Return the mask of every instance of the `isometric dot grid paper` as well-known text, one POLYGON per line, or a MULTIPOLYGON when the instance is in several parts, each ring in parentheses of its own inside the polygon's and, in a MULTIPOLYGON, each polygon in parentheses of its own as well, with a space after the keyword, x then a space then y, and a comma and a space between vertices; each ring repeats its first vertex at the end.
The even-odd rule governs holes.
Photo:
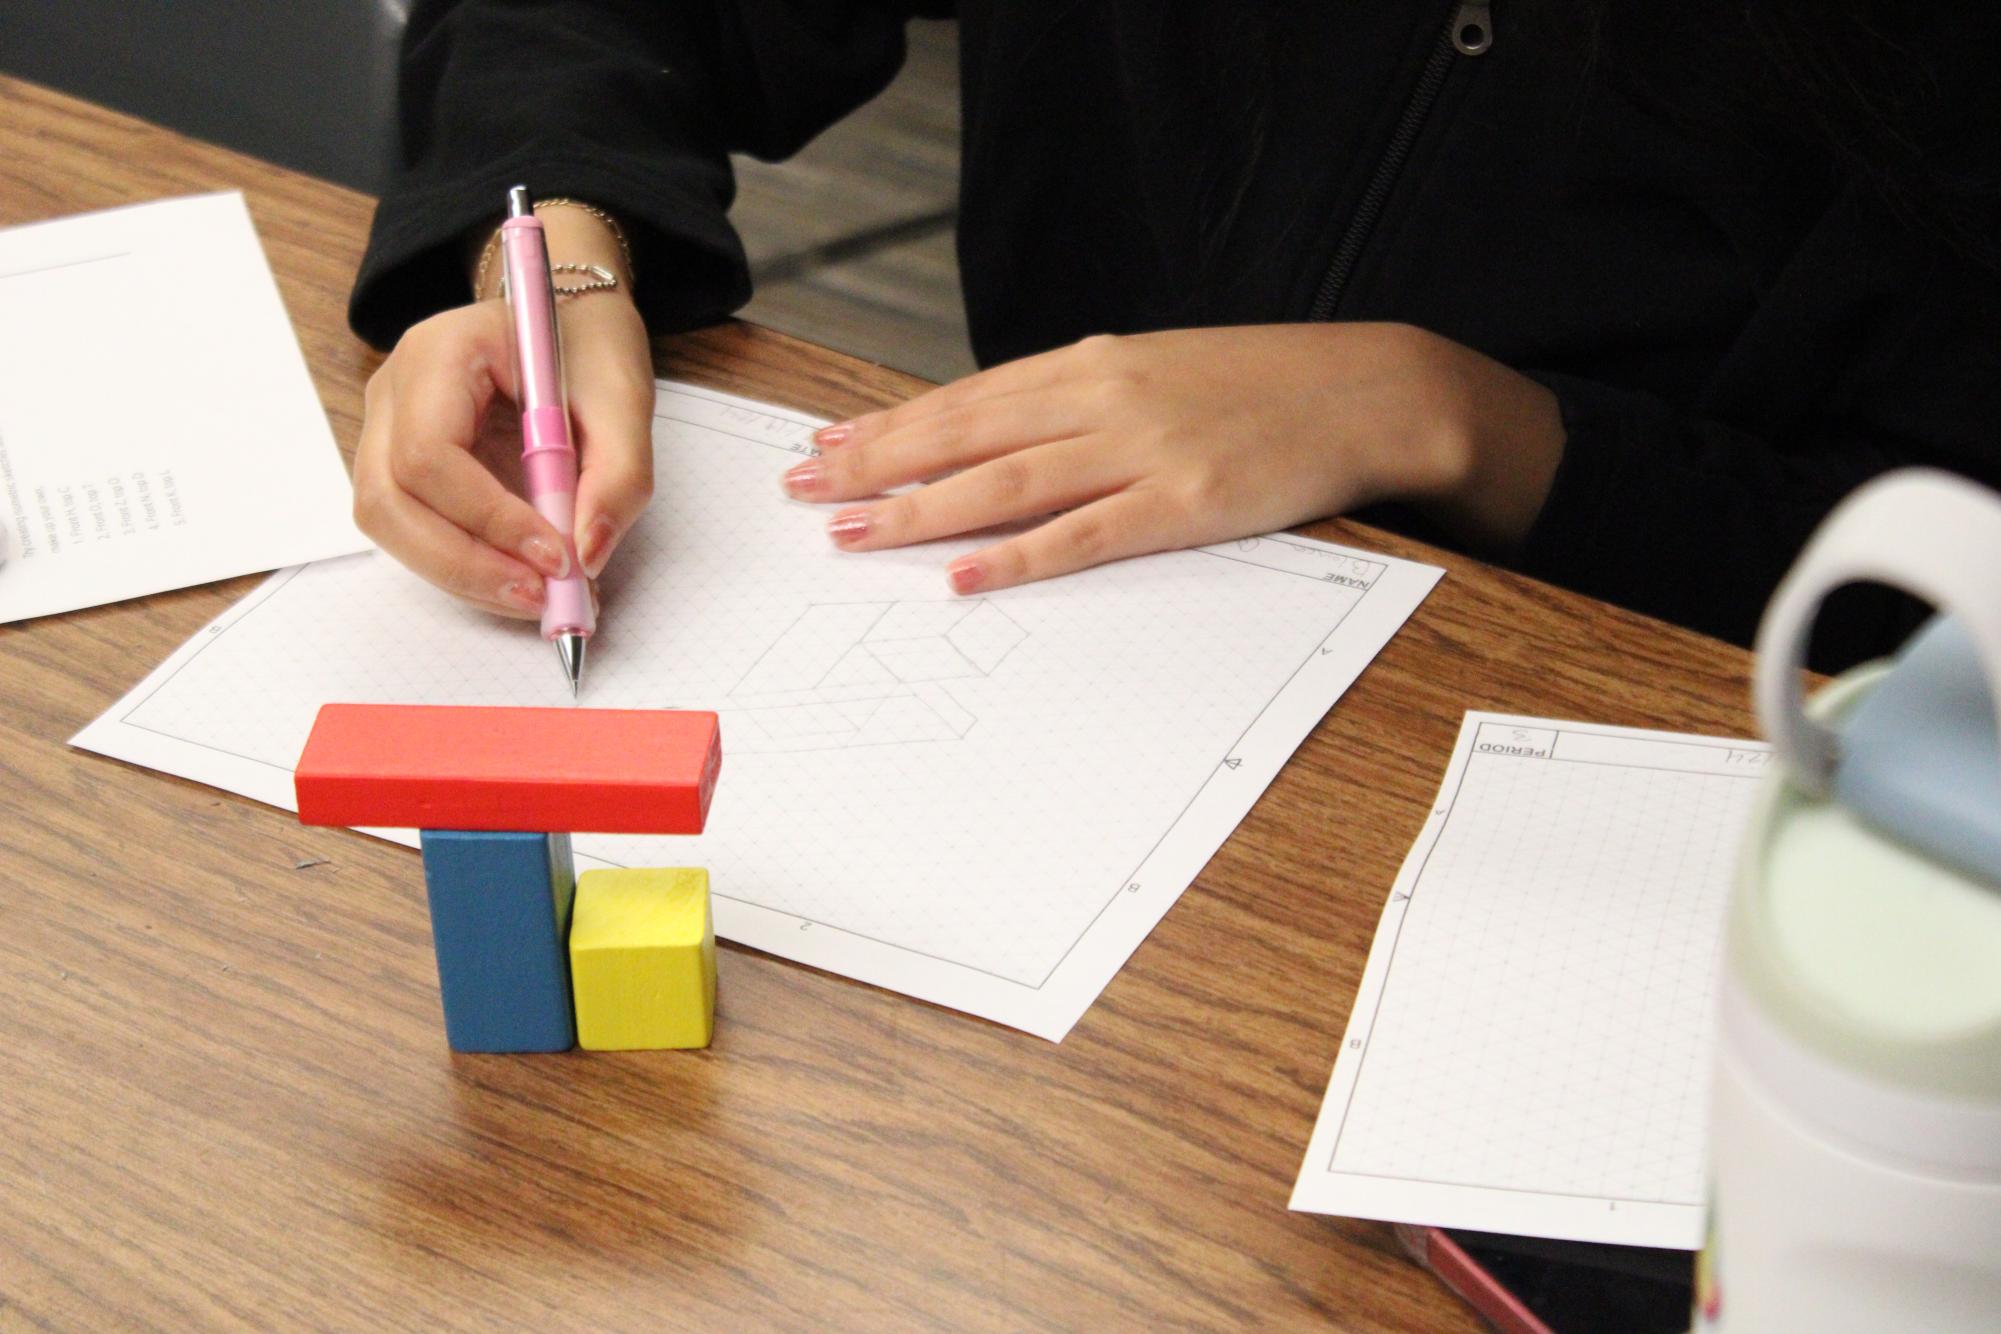
MULTIPOLYGON (((1149 557, 986 596, 954 598, 942 571, 973 539, 861 555, 833 550, 823 533, 827 510, 785 500, 778 477, 807 453, 814 418, 731 396, 663 382, 655 408, 656 500, 608 569, 581 702, 591 707, 715 709, 721 716, 724 762, 708 830, 698 838, 578 837, 580 865, 700 865, 710 868, 719 936, 1059 1040, 1200 870, 1298 745, 1437 582, 1437 569, 1284 535, 1149 557)), ((285 570, 226 612, 76 738, 76 745, 293 808, 291 772, 320 704, 337 701, 566 706, 571 702, 553 653, 529 628, 465 608, 373 553, 285 570)))
POLYGON ((1387 901, 1292 1201, 1293 1209, 1523 1235, 1694 1249, 1702 1239, 1714 993, 1724 917, 1745 823, 1770 751, 1760 743, 1468 712, 1431 816, 1405 861, 1387 901))

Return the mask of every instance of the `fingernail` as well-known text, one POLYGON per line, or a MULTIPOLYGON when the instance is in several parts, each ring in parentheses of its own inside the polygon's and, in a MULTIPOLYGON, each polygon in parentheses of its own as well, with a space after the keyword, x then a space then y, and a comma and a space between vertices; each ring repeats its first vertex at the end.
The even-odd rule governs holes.
POLYGON ((543 609, 545 599, 545 588, 541 583, 512 582, 505 586, 501 593, 501 602, 525 612, 538 613, 543 609))
POLYGON ((580 559, 587 575, 594 579, 601 573, 610 553, 615 526, 608 516, 598 515, 590 524, 580 551, 580 559))
POLYGON ((816 461, 808 461, 792 468, 785 473, 783 481, 786 490, 795 496, 806 496, 818 488, 823 478, 823 467, 816 461))
POLYGON ((846 442, 852 436, 854 428, 853 422, 841 422, 821 428, 813 433, 813 442, 820 448, 836 447, 846 442))
POLYGON ((547 577, 560 579, 568 574, 569 559, 567 549, 561 544, 544 536, 536 535, 523 542, 520 555, 532 566, 547 577))
POLYGON ((947 569, 948 580, 955 593, 966 594, 975 591, 982 585, 986 577, 986 570, 975 558, 968 556, 951 562, 947 569))
POLYGON ((831 539, 838 545, 849 546, 863 539, 871 528, 871 517, 867 510, 848 510, 836 515, 827 525, 827 531, 831 539))

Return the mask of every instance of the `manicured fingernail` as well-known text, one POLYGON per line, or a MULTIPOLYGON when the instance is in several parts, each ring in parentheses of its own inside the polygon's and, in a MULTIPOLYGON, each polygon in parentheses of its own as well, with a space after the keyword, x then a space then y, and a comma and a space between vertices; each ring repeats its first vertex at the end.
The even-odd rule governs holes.
POLYGON ((505 586, 501 593, 500 601, 524 612, 539 613, 543 608, 545 600, 544 586, 539 583, 513 582, 505 586))
POLYGON ((828 535, 838 545, 849 546, 863 539, 871 528, 871 517, 866 510, 857 509, 842 512, 834 517, 827 526, 828 535))
POLYGON ((609 556, 616 526, 608 516, 599 515, 590 523, 580 550, 580 559, 586 573, 591 578, 597 578, 609 556))
POLYGON ((569 557, 564 545, 544 536, 536 535, 524 541, 520 553, 525 561, 547 577, 560 579, 568 575, 569 557))
POLYGON ((783 480, 785 489, 794 496, 808 496, 819 487, 823 479, 823 468, 817 461, 808 461, 792 468, 785 473, 783 480))
POLYGON ((821 428, 813 433, 813 442, 820 448, 836 447, 847 442, 853 433, 854 426, 853 422, 840 422, 821 428))
POLYGON ((948 580, 955 593, 966 594, 975 591, 984 583, 987 571, 975 558, 968 556, 951 562, 947 569, 948 580))

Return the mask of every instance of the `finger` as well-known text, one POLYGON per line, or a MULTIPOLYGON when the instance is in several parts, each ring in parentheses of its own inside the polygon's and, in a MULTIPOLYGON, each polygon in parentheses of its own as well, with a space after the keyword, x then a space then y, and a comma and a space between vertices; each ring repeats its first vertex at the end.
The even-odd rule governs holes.
POLYGON ((504 299, 497 296, 446 314, 463 316, 467 340, 475 354, 474 373, 484 378, 510 402, 518 402, 519 369, 512 340, 511 316, 504 299))
POLYGON ((1155 552, 1179 545, 1174 532, 1171 508, 1153 491, 1135 489, 1120 492, 1061 515, 1022 534, 952 562, 947 571, 948 582, 958 594, 991 591, 1069 573, 1114 560, 1155 552))
MULTIPOLYGON (((499 603, 467 598, 461 598, 462 602, 476 610, 507 618, 531 620, 539 619, 540 613, 539 609, 531 611, 499 603)), ((590 597, 593 615, 602 614, 596 583, 590 582, 586 584, 590 597)))
POLYGON ((652 498, 654 475, 652 421, 655 393, 650 350, 642 323, 630 304, 605 301, 592 308, 572 302, 571 346, 578 350, 569 370, 572 412, 580 459, 575 528, 578 550, 587 574, 595 578, 652 498))
POLYGON ((653 493, 654 463, 651 430, 652 384, 648 379, 643 399, 624 390, 578 398, 575 419, 579 437, 580 461, 576 517, 579 553, 587 574, 594 578, 601 572, 617 545, 644 511, 653 493))
POLYGON ((481 606, 504 608, 514 616, 540 616, 544 595, 543 577, 533 568, 491 547, 445 519, 385 479, 365 478, 357 471, 357 519, 377 545, 421 577, 456 596, 481 606))
POLYGON ((827 527, 830 537, 846 550, 865 550, 905 545, 985 528, 1077 506, 1130 485, 1131 470, 1100 436, 1090 436, 1010 453, 927 486, 837 514, 827 527))
POLYGON ((1100 336, 1070 346, 1004 363, 927 392, 891 409, 866 414, 816 431, 814 441, 825 448, 856 444, 891 433, 938 414, 996 397, 1045 389, 1072 379, 1081 379, 1114 360, 1116 340, 1100 336))
POLYGON ((394 487, 482 542, 513 555, 549 578, 567 574, 568 554, 555 529, 524 500, 507 489, 473 454, 483 418, 498 392, 513 383, 505 347, 505 328, 492 309, 473 307, 438 316, 411 329, 397 349, 388 395, 371 418, 387 417, 387 442, 381 446, 394 487))
POLYGON ((476 610, 500 617, 526 621, 537 621, 540 617, 540 610, 525 610, 503 604, 483 601, 475 599, 461 599, 464 604, 476 610))
POLYGON ((788 493, 801 500, 836 501, 878 495, 893 488, 981 464, 1011 452, 1080 435, 1091 428, 1084 405, 1059 388, 1011 394, 948 408, 884 434, 799 464, 785 474, 784 485, 788 493))
POLYGON ((569 573, 569 554, 556 529, 522 498, 507 489, 478 459, 463 449, 437 440, 425 440, 415 432, 389 454, 390 475, 398 489, 449 523, 487 546, 512 555, 546 577, 559 578, 569 573))

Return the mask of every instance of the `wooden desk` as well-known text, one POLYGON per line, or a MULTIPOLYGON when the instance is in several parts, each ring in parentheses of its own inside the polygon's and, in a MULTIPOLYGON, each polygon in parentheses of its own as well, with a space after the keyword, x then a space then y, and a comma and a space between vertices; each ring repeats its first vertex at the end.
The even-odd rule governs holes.
MULTIPOLYGON (((1318 730, 1201 877, 1061 1046, 741 949, 723 951, 719 1036, 707 1053, 534 1058, 454 1056, 445 1049, 416 855, 208 789, 66 749, 65 739, 254 582, 248 578, 0 630, 0 1329, 948 1327, 981 1329, 1309 1325, 1361 1330, 1473 1330, 1472 1315, 1395 1251, 1385 1226, 1291 1214, 1285 1208, 1384 895, 1433 795, 1463 709, 1485 708, 1744 734, 1747 660, 1741 652, 1400 539, 1333 522, 1315 533, 1448 566, 1437 592, 1318 730)), ((351 446, 373 357, 343 327, 344 301, 370 212, 368 199, 22 84, 0 80, 0 224, 191 192, 244 189, 338 438, 351 446)), ((661 343, 662 371, 816 410, 845 413, 909 395, 916 381, 753 328, 732 326, 661 343)))

